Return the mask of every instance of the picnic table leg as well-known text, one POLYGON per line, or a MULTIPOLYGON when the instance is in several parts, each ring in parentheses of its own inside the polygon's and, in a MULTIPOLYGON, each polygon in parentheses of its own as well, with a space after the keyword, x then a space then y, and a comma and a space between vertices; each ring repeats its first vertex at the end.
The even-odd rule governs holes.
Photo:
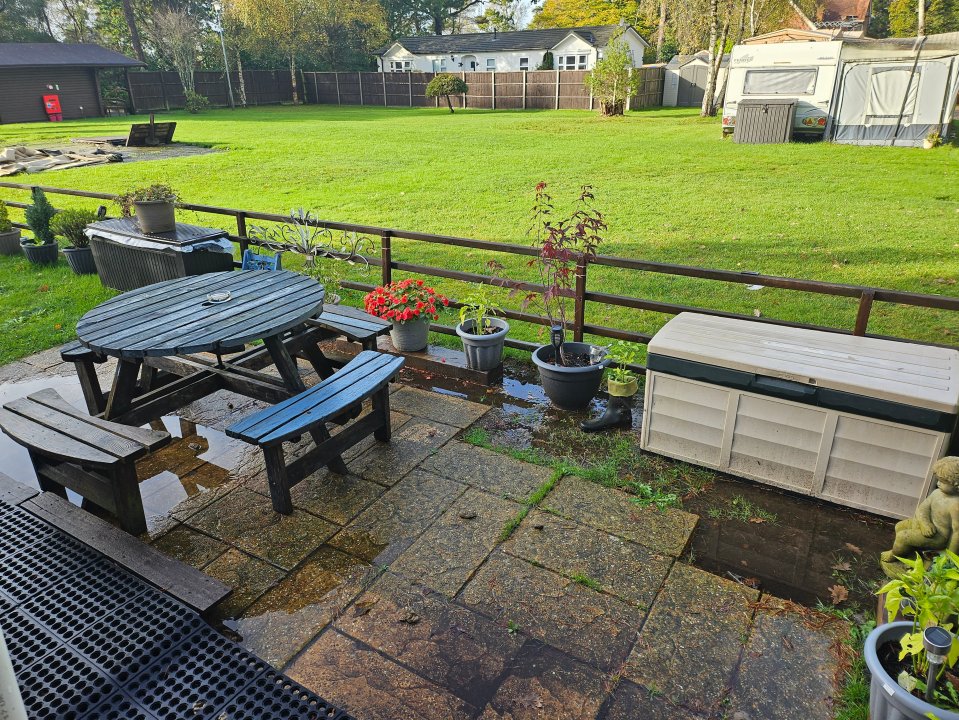
POLYGON ((278 445, 263 448, 264 455, 272 504, 275 511, 281 514, 288 515, 292 514, 293 510, 289 484, 282 445, 278 445))
POLYGON ((326 379, 334 374, 334 369, 332 363, 325 356, 318 346, 307 343, 302 350, 318 375, 322 379, 326 379))
POLYGON ((103 412, 105 408, 105 399, 99 381, 94 363, 89 360, 78 360, 74 364, 88 411, 92 416, 103 412))
POLYGON ((104 419, 111 419, 123 414, 130 408, 136 391, 139 371, 142 361, 138 359, 130 359, 122 358, 117 361, 117 366, 110 395, 103 415, 104 419))
POLYGON ((378 392, 374 394, 372 398, 373 412, 383 424, 374 431, 374 436, 377 441, 388 442, 391 438, 391 432, 390 397, 389 385, 387 384, 378 392))

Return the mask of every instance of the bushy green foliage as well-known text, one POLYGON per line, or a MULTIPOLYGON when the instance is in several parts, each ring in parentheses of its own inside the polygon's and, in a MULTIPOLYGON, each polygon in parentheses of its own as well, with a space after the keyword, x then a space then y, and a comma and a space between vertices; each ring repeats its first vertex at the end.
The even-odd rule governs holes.
POLYGON ((439 73, 427 84, 426 93, 426 97, 445 97, 451 114, 454 112, 450 96, 457 94, 466 94, 468 91, 468 86, 463 79, 454 75, 447 73, 439 73))
POLYGON ((64 237, 72 248, 84 248, 89 246, 89 239, 83 232, 86 226, 96 221, 98 216, 95 211, 84 209, 68 209, 60 212, 51 220, 51 229, 58 236, 64 237))
POLYGON ((483 334, 490 325, 489 320, 491 316, 501 313, 502 309, 489 285, 477 283, 471 286, 461 299, 462 306, 460 310, 460 323, 464 324, 469 320, 473 320, 473 331, 477 334, 483 334))
POLYGON ((594 68, 586 78, 585 83, 598 102, 602 115, 623 115, 627 99, 635 94, 639 77, 633 70, 633 61, 632 54, 620 31, 608 43, 603 59, 597 61, 594 68))
POLYGON ((612 361, 607 370, 608 376, 613 382, 628 383, 637 376, 626 366, 638 364, 641 358, 641 347, 635 343, 618 340, 611 344, 607 357, 612 361))
POLYGON ((554 57, 552 51, 546 51, 541 62, 536 68, 536 70, 554 70, 554 57))
MULTIPOLYGON (((959 30, 959 0, 926 0, 925 27, 925 34, 935 34, 955 31, 959 30)), ((918 22, 916 0, 893 0, 889 3, 888 12, 888 22, 890 35, 897 37, 908 37, 916 35, 918 22)))
POLYGON ((33 203, 24 211, 27 223, 33 232, 36 244, 47 244, 55 242, 55 237, 49 225, 56 212, 43 191, 35 187, 32 192, 33 203))
POLYGON ((185 93, 185 109, 192 114, 197 114, 211 107, 209 100, 204 96, 191 90, 187 90, 185 93))
POLYGON ((129 217, 133 215, 134 202, 146 202, 167 201, 175 203, 179 202, 179 193, 169 185, 162 183, 156 183, 151 185, 134 188, 118 196, 115 202, 119 207, 124 217, 129 217))
POLYGON ((11 221, 10 221, 6 204, 0 199, 0 233, 5 233, 10 232, 13 228, 11 221))

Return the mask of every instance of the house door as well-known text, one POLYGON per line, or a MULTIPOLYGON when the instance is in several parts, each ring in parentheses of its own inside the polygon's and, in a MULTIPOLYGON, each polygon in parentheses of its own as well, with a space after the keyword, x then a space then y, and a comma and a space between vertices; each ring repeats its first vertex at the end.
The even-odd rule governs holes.
POLYGON ((476 56, 472 55, 465 55, 461 57, 462 67, 463 70, 468 72, 477 71, 477 60, 476 56))
POLYGON ((707 72, 708 68, 704 65, 692 65, 680 69, 677 105, 683 107, 696 107, 701 106, 705 93, 705 89, 707 82, 707 72))

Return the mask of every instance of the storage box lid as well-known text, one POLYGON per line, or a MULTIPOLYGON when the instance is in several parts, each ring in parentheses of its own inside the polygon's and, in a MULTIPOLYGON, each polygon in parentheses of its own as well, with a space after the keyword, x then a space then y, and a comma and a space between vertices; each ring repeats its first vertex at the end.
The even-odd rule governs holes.
POLYGON ((959 410, 959 350, 874 338, 862 337, 691 313, 682 313, 669 321, 649 343, 649 353, 801 383, 955 415, 959 410))
POLYGON ((200 244, 226 240, 229 244, 228 233, 222 230, 177 223, 173 232, 146 234, 142 232, 135 217, 97 221, 89 225, 86 231, 88 236, 101 236, 122 244, 136 245, 140 241, 147 241, 153 246, 158 245, 179 248, 200 244))

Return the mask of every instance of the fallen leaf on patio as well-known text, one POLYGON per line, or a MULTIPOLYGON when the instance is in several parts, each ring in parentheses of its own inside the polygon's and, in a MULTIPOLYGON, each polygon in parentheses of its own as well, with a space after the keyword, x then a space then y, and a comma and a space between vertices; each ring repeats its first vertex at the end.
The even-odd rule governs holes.
POLYGON ((852 552, 856 554, 862 554, 862 549, 855 545, 849 542, 845 543, 845 547, 852 552))
POLYGON ((354 616, 359 617, 368 614, 377 601, 376 599, 369 599, 357 602, 354 606, 354 616))
POLYGON ((838 571, 843 572, 850 571, 851 567, 850 563, 846 562, 838 562, 832 566, 832 569, 838 571))
POLYGON ((399 622, 406 623, 404 624, 414 625, 420 622, 421 619, 419 615, 411 610, 406 610, 404 614, 399 618, 399 622))
POLYGON ((791 641, 787 636, 783 635, 782 638, 782 643, 785 648, 789 650, 794 650, 794 647, 791 641))
POLYGON ((749 520, 750 523, 757 524, 761 524, 767 522, 767 520, 763 518, 757 517, 751 517, 749 520))
POLYGON ((849 594, 848 590, 845 586, 836 584, 829 588, 832 604, 837 605, 848 599, 849 594))

